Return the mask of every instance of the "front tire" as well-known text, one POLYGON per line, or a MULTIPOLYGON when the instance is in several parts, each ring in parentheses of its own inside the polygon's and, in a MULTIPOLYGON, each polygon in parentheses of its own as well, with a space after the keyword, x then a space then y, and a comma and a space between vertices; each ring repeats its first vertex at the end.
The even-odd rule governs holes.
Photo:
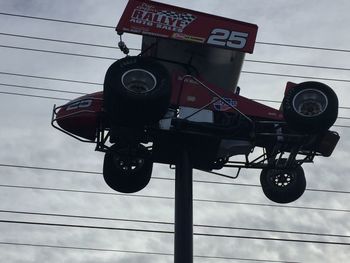
POLYGON ((298 199, 304 192, 306 188, 306 181, 304 171, 300 165, 293 168, 285 169, 276 169, 264 168, 261 173, 260 178, 262 189, 264 193, 267 198, 274 202, 281 203, 289 203, 294 201, 298 199))
POLYGON ((150 180, 153 166, 151 155, 147 148, 140 144, 136 147, 113 145, 109 151, 105 153, 103 172, 104 179, 108 186, 112 188, 113 190, 124 193, 133 193, 141 190, 146 187, 150 180))
POLYGON ((282 105, 284 117, 291 129, 296 131, 310 133, 318 133, 329 129, 333 125, 337 118, 338 112, 338 99, 334 91, 328 86, 322 83, 310 81, 301 83, 289 90, 285 96, 282 105))
POLYGON ((162 118, 167 111, 170 103, 171 89, 171 81, 167 70, 164 66, 153 59, 141 57, 127 57, 113 63, 107 71, 104 83, 104 105, 109 118, 112 124, 130 126, 134 127, 157 122, 162 118))

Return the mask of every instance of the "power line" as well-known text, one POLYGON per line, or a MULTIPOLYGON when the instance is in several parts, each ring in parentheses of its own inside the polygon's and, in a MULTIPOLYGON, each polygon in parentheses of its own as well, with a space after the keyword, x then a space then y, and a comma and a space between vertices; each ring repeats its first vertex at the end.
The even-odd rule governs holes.
POLYGON ((70 94, 83 95, 87 95, 87 93, 78 92, 63 90, 57 89, 53 89, 37 87, 24 85, 18 85, 6 83, 0 83, 0 86, 5 86, 17 88, 26 89, 36 90, 45 91, 56 92, 70 94))
MULTIPOLYGON (((5 75, 24 77, 40 79, 59 81, 65 82, 76 83, 85 84, 96 85, 100 86, 104 84, 102 83, 94 82, 90 82, 86 81, 69 79, 48 77, 35 75, 17 73, 0 71, 0 74, 5 75)), ((286 74, 280 74, 261 72, 246 71, 242 71, 242 73, 249 74, 263 75, 281 77, 279 76, 288 77, 299 78, 324 80, 342 82, 350 82, 350 80, 344 79, 343 79, 321 78, 308 76, 292 75, 286 74)), ((346 107, 342 106, 338 108, 349 109, 350 109, 349 105, 346 107)), ((269 100, 265 100, 263 101, 267 101, 269 100)), ((275 101, 271 101, 269 102, 273 102, 275 101)), ((259 100, 262 101, 264 100, 259 100)))
POLYGON ((22 77, 26 77, 31 78, 48 80, 59 81, 72 83, 87 84, 92 85, 96 85, 100 86, 103 85, 102 83, 92 82, 85 81, 61 78, 48 77, 35 75, 23 74, 18 73, 6 72, 0 71, 0 74, 5 75, 22 77))
MULTIPOLYGON (((51 245, 43 244, 25 243, 13 242, 8 242, 0 241, 1 245, 24 246, 34 247, 47 248, 61 249, 82 250, 86 251, 107 252, 119 253, 136 254, 148 255, 163 256, 175 256, 171 253, 155 252, 140 251, 130 250, 109 249, 101 248, 81 247, 71 246, 51 245)), ((259 262, 285 263, 299 263, 301 262, 281 261, 266 259, 256 259, 246 258, 232 257, 214 256, 198 255, 194 255, 195 258, 217 259, 228 260, 248 261, 259 262)))
POLYGON ((62 40, 60 39, 47 38, 34 36, 26 35, 14 34, 2 32, 0 32, 0 35, 14 37, 30 39, 35 40, 47 41, 51 42, 68 44, 81 45, 86 46, 103 48, 114 49, 114 50, 118 49, 117 44, 116 46, 104 45, 89 43, 73 41, 62 40))
MULTIPOLYGON (((89 94, 88 93, 78 92, 64 90, 56 89, 43 88, 31 86, 22 85, 18 85, 6 83, 0 83, 1 86, 6 86, 19 88, 26 89, 40 90, 45 91, 58 92, 70 94, 85 95, 89 94)), ((275 100, 259 99, 253 98, 252 100, 258 101, 260 102, 264 102, 279 103, 279 104, 283 102, 281 101, 275 100)), ((339 106, 339 108, 346 109, 350 109, 350 107, 339 106)), ((346 117, 337 117, 340 119, 350 119, 350 118, 346 117)), ((69 81, 71 81, 66 79, 61 79, 59 80, 69 81)), ((81 82, 79 81, 71 80, 75 82, 81 82)), ((99 85, 103 85, 101 82, 99 85)), ((0 72, 1 75, 3 73, 1 72, 0 72)))
MULTIPOLYGON (((0 167, 12 168, 27 169, 33 170, 52 171, 59 172, 74 173, 85 174, 98 175, 102 175, 102 172, 94 171, 78 170, 70 169, 52 168, 48 167, 30 166, 20 165, 8 164, 0 163, 0 167)), ((196 179, 192 181, 198 183, 203 183, 235 186, 256 187, 260 188, 262 186, 255 184, 248 184, 228 182, 211 181, 201 180, 196 180, 196 179)), ((306 191, 322 192, 331 193, 346 194, 350 194, 350 191, 338 190, 323 189, 307 188, 306 191)), ((162 177, 152 176, 152 179, 174 181, 174 178, 168 178, 162 177)), ((112 194, 116 195, 116 193, 100 192, 79 191, 80 192, 94 193, 105 194, 112 194)), ((5 185, 1 184, 0 187, 26 187, 24 186, 17 186, 5 185)), ((61 191, 69 191, 63 189, 59 189, 61 191)), ((56 189, 58 188, 47 188, 50 189, 56 189)), ((77 191, 79 190, 69 190, 71 191, 77 191)), ((33 188, 32 186, 28 188, 33 188)))
MULTIPOLYGON (((75 173, 85 174, 98 175, 102 175, 102 172, 94 171, 79 170, 69 169, 54 168, 46 167, 33 166, 17 165, 0 163, 0 167, 14 168, 25 169, 35 170, 50 171, 60 172, 75 173)), ((193 182, 198 183, 218 184, 220 185, 239 186, 252 187, 256 187, 260 188, 261 186, 257 184, 249 184, 228 182, 210 181, 202 180, 198 180, 194 179, 193 182)), ((350 191, 340 190, 320 189, 310 188, 305 189, 308 191, 322 192, 331 193, 346 194, 350 194, 350 191)), ((152 179, 173 181, 176 179, 172 178, 168 178, 162 177, 152 176, 152 179)), ((106 194, 116 194, 114 193, 105 193, 106 194)), ((1 185, 4 186, 9 186, 7 185, 1 185)), ((104 192, 98 192, 100 193, 104 193, 104 192)))
MULTIPOLYGON (((65 98, 53 97, 47 96, 33 95, 21 93, 9 92, 1 92, 0 90, 0 94, 11 95, 21 96, 30 97, 46 99, 60 100, 67 101, 73 100, 71 99, 65 98)), ((337 125, 333 125, 333 127, 348 128, 350 128, 350 125, 339 125, 335 124, 337 125)))
MULTIPOLYGON (((26 186, 20 185, 16 185, 0 184, 0 187, 5 188, 11 188, 26 189, 39 190, 54 191, 63 192, 82 193, 89 194, 110 195, 120 195, 114 192, 94 191, 86 190, 68 189, 56 188, 48 187, 26 186)), ((262 186, 255 184, 231 183, 218 182, 214 181, 208 181, 194 180, 195 183, 219 184, 222 185, 238 186, 249 187, 254 187, 259 188, 262 186)), ((335 190, 315 189, 307 188, 306 191, 321 192, 329 193, 346 194, 350 194, 350 192, 348 191, 335 190)), ((175 179, 168 178, 156 177, 152 177, 152 179, 165 180, 172 181, 175 179)))
POLYGON ((262 75, 266 76, 283 77, 288 77, 306 79, 323 80, 327 81, 344 82, 349 83, 350 81, 349 79, 345 79, 329 78, 315 77, 311 76, 293 75, 289 74, 273 73, 264 72, 250 71, 246 71, 242 70, 241 73, 247 74, 262 75))
POLYGON ((0 91, 0 94, 11 95, 21 96, 37 98, 47 99, 60 100, 66 101, 70 101, 71 99, 55 97, 45 96, 37 95, 33 95, 20 93, 10 92, 6 92, 0 91))
MULTIPOLYGON (((5 86, 18 88, 25 89, 37 90, 53 92, 65 93, 69 94, 84 95, 88 95, 87 93, 70 91, 57 89, 42 88, 38 87, 22 85, 18 85, 6 83, 0 83, 0 86, 5 86)), ((281 103, 281 101, 272 100, 256 99, 252 99, 256 101, 268 102, 277 103, 281 103)), ((339 116, 338 119, 341 119, 350 120, 350 117, 345 117, 339 116)), ((23 95, 23 93, 10 93, 10 95, 23 95)), ((53 98, 56 99, 64 100, 68 100, 70 99, 57 98, 53 98)), ((52 98, 51 96, 50 99, 52 98)))
MULTIPOLYGON (((17 74, 16 73, 0 72, 0 74, 11 75, 19 76, 24 77, 38 78, 52 80, 57 80, 61 81, 79 83, 88 84, 99 85, 103 85, 102 83, 98 83, 79 81, 75 80, 63 79, 55 79, 47 77, 43 77, 31 75, 17 74)), ((40 88, 29 86, 19 85, 15 85, 11 84, 1 83, 0 85, 5 86, 11 86, 20 88, 33 89, 48 91, 60 92, 67 93, 83 95, 86 95, 86 93, 77 92, 73 92, 61 90, 54 89, 40 88)), ((42 98, 51 99, 66 100, 70 100, 72 99, 64 98, 51 97, 39 96, 31 95, 20 93, 2 92, 3 94, 14 95, 25 96, 42 98)), ((279 101, 272 100, 258 99, 252 99, 252 100, 264 102, 269 102, 278 103, 279 101)), ((340 109, 350 109, 350 107, 344 106, 339 106, 340 109)), ((349 126, 344 125, 346 126, 333 125, 335 126, 348 128, 349 126)), ((340 119, 350 119, 347 117, 337 117, 340 119)))
POLYGON ((326 51, 339 52, 350 53, 350 50, 348 49, 340 49, 324 47, 300 45, 290 44, 278 43, 268 42, 256 41, 256 44, 265 45, 279 46, 284 47, 293 48, 308 49, 326 51))
POLYGON ((279 65, 283 66, 302 67, 313 68, 322 69, 333 70, 350 71, 350 68, 340 67, 333 67, 327 66, 313 65, 305 64, 291 63, 281 62, 271 61, 253 60, 249 59, 245 59, 245 62, 257 63, 262 64, 279 65))
MULTIPOLYGON (((282 101, 274 100, 262 99, 252 98, 252 100, 263 102, 280 103, 278 104, 282 103, 282 101)), ((350 109, 350 107, 344 106, 339 106, 339 108, 344 109, 350 109)))
MULTIPOLYGON (((68 101, 73 100, 71 99, 58 97, 46 96, 37 95, 27 94, 22 93, 10 92, 0 91, 0 94, 9 95, 21 96, 28 97, 36 98, 47 99, 59 100, 68 101)), ((345 128, 350 128, 350 125, 333 125, 334 127, 345 128)), ((349 119, 346 117, 339 117, 339 119, 349 119)))
MULTIPOLYGON (((8 36, 13 37, 24 38, 28 39, 46 41, 60 43, 78 45, 94 47, 111 49, 115 50, 119 50, 116 44, 115 46, 109 45, 104 45, 92 43, 83 42, 73 41, 64 40, 51 38, 47 38, 34 36, 27 35, 15 34, 10 33, 0 32, 0 35, 8 36)), ((129 48, 129 50, 140 51, 142 50, 139 48, 129 48)))
MULTIPOLYGON (((23 221, 11 220, 0 220, 0 223, 15 224, 37 225, 42 226, 62 227, 75 228, 86 228, 91 229, 110 230, 119 231, 140 232, 145 233, 168 234, 174 234, 174 232, 172 231, 149 229, 130 228, 118 227, 105 227, 88 225, 76 224, 47 223, 45 222, 23 221)), ((238 235, 220 234, 204 233, 200 233, 194 232, 193 235, 196 236, 222 238, 244 239, 251 240, 278 241, 281 242, 306 243, 318 244, 329 245, 335 245, 350 246, 350 243, 346 242, 323 241, 319 240, 292 239, 288 238, 276 238, 268 237, 248 236, 238 235)))
POLYGON ((48 50, 39 49, 20 47, 16 46, 0 45, 0 47, 5 48, 7 48, 21 50, 36 52, 50 53, 51 54, 66 55, 75 56, 89 58, 101 59, 110 60, 116 60, 119 58, 115 58, 102 56, 89 55, 76 53, 71 53, 58 51, 48 50))
MULTIPOLYGON (((115 26, 111 26, 107 25, 92 23, 74 21, 70 20, 56 19, 42 17, 36 16, 23 15, 10 13, 1 12, 0 15, 23 18, 32 19, 38 20, 55 22, 71 24, 86 26, 97 27, 111 29, 115 29, 115 26)), ((268 45, 285 47, 292 48, 310 49, 326 51, 341 52, 343 52, 350 53, 350 50, 346 49, 340 49, 323 47, 300 45, 288 44, 280 43, 268 42, 260 41, 256 41, 256 44, 261 45, 268 45)))
MULTIPOLYGON (((29 48, 24 47, 12 46, 4 45, 0 45, 0 47, 21 50, 36 52, 40 52, 53 54, 64 55, 76 56, 81 57, 98 59, 111 60, 118 60, 118 58, 112 57, 101 56, 91 55, 76 53, 63 52, 61 51, 48 50, 29 48)), ((350 68, 338 67, 323 66, 317 65, 299 64, 295 63, 290 63, 280 62, 270 61, 254 60, 246 59, 245 62, 258 63, 276 65, 288 66, 297 67, 302 67, 315 68, 322 69, 335 70, 350 71, 350 68)))
POLYGON ((46 18, 42 17, 34 16, 24 15, 9 13, 1 12, 0 15, 15 17, 25 18, 38 20, 63 23, 78 25, 86 26, 90 26, 104 28, 111 29, 115 29, 115 27, 113 26, 104 25, 100 24, 83 22, 74 21, 59 19, 46 18))
MULTIPOLYGON (((101 45, 97 44, 80 42, 74 41, 69 41, 57 39, 39 37, 24 35, 13 34, 0 32, 0 35, 23 38, 38 40, 50 41, 51 42, 81 45, 94 47, 107 48, 116 50, 120 50, 115 46, 101 45)), ((323 69, 333 70, 350 71, 350 68, 324 66, 293 63, 289 63, 272 61, 268 61, 256 60, 246 59, 245 62, 257 63, 277 65, 288 66, 299 67, 303 67, 323 69)), ((66 55, 78 56, 82 57, 95 58, 101 59, 116 60, 116 58, 108 57, 96 56, 81 54, 62 52, 53 51, 47 50, 19 47, 3 45, 0 45, 0 47, 17 49, 30 51, 34 51, 66 55)), ((140 51, 141 49, 134 48, 130 48, 130 50, 135 50, 140 51)))
MULTIPOLYGON (((326 208, 314 207, 300 206, 284 205, 272 204, 256 203, 242 202, 232 201, 218 200, 204 199, 194 198, 193 201, 196 202, 210 203, 223 204, 237 205, 256 206, 262 207, 285 208, 298 209, 307 210, 311 210, 329 212, 335 212, 350 213, 350 210, 344 209, 326 208)), ((103 192, 93 191, 88 191, 72 190, 55 188, 41 187, 21 187, 4 185, 0 185, 0 187, 16 188, 27 189, 32 189, 48 191, 55 191, 70 192, 90 194, 102 194, 107 195, 103 192)), ((131 198, 146 198, 166 200, 174 200, 174 197, 166 196, 148 195, 134 194, 132 195, 120 193, 111 193, 111 195, 117 196, 121 196, 131 198)))
POLYGON ((151 252, 139 251, 127 250, 109 249, 81 247, 65 246, 52 245, 42 244, 25 243, 11 242, 2 242, 1 240, 0 244, 3 245, 25 246, 35 247, 54 248, 63 249, 84 250, 92 251, 107 252, 114 252, 121 253, 136 254, 151 255, 166 256, 171 256, 174 254, 167 253, 151 252))
MULTIPOLYGON (((68 218, 96 220, 112 221, 127 222, 149 224, 153 224, 173 226, 175 224, 171 222, 158 221, 146 220, 134 219, 116 218, 106 217, 88 216, 65 214, 50 213, 34 212, 22 211, 4 210, 0 210, 0 213, 20 214, 25 215, 47 216, 52 217, 59 217, 68 218)), ((350 236, 348 235, 331 234, 310 232, 296 231, 292 231, 269 229, 253 228, 243 227, 225 226, 202 224, 194 224, 195 227, 206 228, 222 229, 229 230, 238 230, 259 232, 263 232, 285 234, 307 235, 314 236, 330 237, 345 238, 350 238, 350 236)))

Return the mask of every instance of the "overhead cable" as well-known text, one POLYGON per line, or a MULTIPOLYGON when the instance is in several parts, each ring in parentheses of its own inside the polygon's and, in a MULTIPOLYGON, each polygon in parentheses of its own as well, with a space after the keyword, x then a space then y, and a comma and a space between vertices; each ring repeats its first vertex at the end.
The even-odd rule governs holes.
MULTIPOLYGON (((121 218, 107 217, 89 216, 66 214, 53 213, 33 212, 24 211, 6 210, 0 210, 0 213, 5 213, 21 215, 26 215, 43 216, 65 218, 70 218, 88 220, 92 220, 113 221, 135 223, 150 224, 154 224, 172 226, 175 224, 171 222, 159 221, 146 220, 134 219, 121 218)), ((215 225, 201 224, 193 224, 194 227, 205 228, 209 228, 231 230, 249 231, 260 232, 274 233, 285 234, 306 235, 313 236, 331 237, 342 238, 350 238, 350 235, 330 234, 326 233, 322 233, 299 231, 291 231, 271 229, 253 228, 244 227, 226 226, 215 225)))
MULTIPOLYGON (((105 252, 122 253, 131 254, 140 254, 144 255, 165 256, 175 256, 171 253, 155 252, 144 251, 128 250, 113 249, 99 248, 86 247, 68 246, 56 245, 40 244, 17 242, 0 241, 0 245, 22 246, 33 247, 48 248, 55 249, 59 249, 82 250, 86 251, 105 252)), ((195 258, 216 259, 228 260, 249 261, 260 262, 283 263, 300 263, 302 262, 288 261, 279 261, 267 259, 254 259, 234 257, 213 256, 201 255, 194 255, 195 258)))
MULTIPOLYGON (((102 172, 94 171, 79 170, 71 169, 67 169, 47 167, 32 166, 20 165, 0 163, 0 167, 14 168, 34 170, 50 171, 68 173, 76 173, 85 174, 98 175, 102 175, 102 172)), ((193 179, 193 182, 196 183, 216 184, 223 185, 234 186, 255 187, 261 188, 259 184, 255 184, 240 183, 230 182, 210 181, 193 179)), ((306 188, 306 191, 323 192, 327 193, 350 194, 350 191, 341 190, 325 189, 306 188)), ((159 180, 175 181, 175 179, 171 178, 152 176, 152 179, 159 180)), ((116 193, 100 192, 96 192, 94 193, 107 194, 114 194, 116 193)), ((1 187, 7 187, 5 186, 11 187, 11 185, 0 184, 1 187)), ((24 186, 13 186, 16 187, 26 187, 24 186)), ((62 188, 61 191, 65 191, 62 188)))
MULTIPOLYGON (((0 12, 0 15, 15 17, 40 20, 46 21, 63 23, 79 25, 86 26, 97 27, 111 29, 115 29, 115 26, 106 25, 94 23, 83 22, 68 20, 60 19, 44 18, 46 17, 33 16, 18 14, 2 12, 0 12)), ((261 45, 268 45, 286 47, 293 48, 310 49, 326 51, 341 52, 345 52, 350 53, 350 50, 346 49, 322 47, 306 45, 301 45, 289 44, 279 43, 260 41, 256 41, 256 44, 261 45)))
MULTIPOLYGON (((47 50, 32 48, 23 47, 6 45, 0 45, 0 47, 5 48, 15 49, 35 52, 39 52, 55 54, 62 55, 76 56, 81 57, 98 59, 111 60, 115 61, 119 59, 120 58, 112 57, 100 56, 94 55, 90 55, 78 53, 64 52, 63 51, 47 50)), ((259 60, 245 59, 245 62, 258 63, 274 65, 286 66, 299 67, 315 68, 319 69, 336 70, 346 71, 350 71, 350 68, 340 67, 335 67, 316 65, 303 64, 282 62, 270 61, 259 60)))
MULTIPOLYGON (((92 225, 74 224, 50 223, 45 222, 10 220, 0 220, 0 223, 15 224, 35 225, 44 226, 58 227, 77 228, 84 228, 93 229, 108 230, 121 231, 140 232, 145 233, 168 234, 174 234, 174 232, 165 230, 147 229, 136 228, 114 227, 104 227, 92 225)), ((194 232, 193 235, 196 236, 206 237, 221 238, 245 239, 250 240, 254 240, 275 241, 282 242, 305 243, 318 244, 329 245, 333 245, 350 246, 349 242, 326 241, 320 240, 312 240, 300 239, 284 238, 266 237, 252 236, 234 235, 224 234, 202 233, 194 232)))

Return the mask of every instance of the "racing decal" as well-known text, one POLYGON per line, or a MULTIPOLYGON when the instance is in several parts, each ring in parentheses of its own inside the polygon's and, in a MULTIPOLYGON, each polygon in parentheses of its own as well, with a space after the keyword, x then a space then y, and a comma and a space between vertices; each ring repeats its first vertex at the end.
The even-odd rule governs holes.
POLYGON ((196 19, 196 16, 190 13, 180 13, 173 11, 159 10, 154 6, 146 3, 142 3, 142 4, 136 7, 133 11, 131 17, 130 22, 140 25, 145 25, 149 27, 154 27, 158 29, 163 29, 175 32, 182 33, 184 29, 196 19))
POLYGON ((203 43, 205 42, 205 38, 193 36, 181 33, 174 33, 172 36, 172 38, 180 40, 190 41, 192 42, 203 43))
POLYGON ((232 107, 236 107, 237 105, 237 101, 236 101, 231 98, 222 98, 226 101, 225 102, 222 100, 218 100, 217 96, 212 99, 215 101, 213 104, 214 109, 218 111, 226 111, 232 109, 232 107), (226 102, 228 103, 225 103, 226 102))
POLYGON ((219 46, 237 49, 241 49, 245 47, 246 43, 247 43, 248 33, 243 32, 231 31, 224 29, 218 28, 214 28, 216 29, 213 29, 207 41, 208 44, 211 44, 219 46))
POLYGON ((79 101, 69 103, 69 104, 66 109, 66 111, 74 110, 83 108, 87 108, 91 106, 92 104, 92 99, 86 99, 84 100, 77 100, 79 101))

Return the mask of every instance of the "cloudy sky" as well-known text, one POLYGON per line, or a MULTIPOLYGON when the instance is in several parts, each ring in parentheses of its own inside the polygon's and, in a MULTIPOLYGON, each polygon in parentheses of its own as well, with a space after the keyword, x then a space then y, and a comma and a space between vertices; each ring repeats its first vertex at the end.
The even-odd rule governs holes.
MULTIPOLYGON (((72 94, 17 87, 13 85, 89 93, 103 89, 101 85, 85 84, 28 77, 32 76, 103 83, 105 71, 114 60, 82 57, 11 48, 15 47, 116 58, 122 58, 122 53, 118 49, 78 45, 18 37, 18 35, 112 46, 116 46, 118 38, 114 28, 128 0, 0 0, 0 12, 103 25, 107 27, 95 27, 31 19, 0 14, 0 181, 0 262, 26 262, 173 262, 173 235, 168 233, 126 231, 125 229, 144 229, 169 232, 173 231, 172 224, 140 223, 135 220, 170 223, 174 221, 173 180, 175 172, 164 165, 155 165, 151 182, 147 188, 134 195, 117 195, 105 185, 101 173, 104 154, 94 151, 94 145, 81 143, 50 127, 51 111, 54 104, 64 104, 63 100, 15 95, 11 93, 70 99, 77 96, 72 94), (51 226, 47 224, 94 226, 114 229, 83 228, 63 226, 51 226), (61 170, 88 171, 92 173, 65 172, 61 170), (23 224, 25 222, 39 222, 47 225, 23 224), (59 217, 52 214, 68 215, 77 217, 59 217), (128 222, 119 219, 134 220, 128 222)), ((225 226, 233 229, 195 227, 194 232, 236 236, 229 237, 194 236, 194 254, 205 258, 195 258, 193 262, 318 262, 348 262, 350 247, 338 243, 350 243, 350 194, 333 191, 350 192, 349 166, 350 128, 334 127, 341 135, 342 139, 332 157, 315 159, 315 164, 304 165, 309 190, 297 201, 289 205, 277 206, 265 198, 259 186, 259 171, 243 171, 235 182, 195 171, 194 176, 195 181, 209 181, 218 183, 194 182, 194 224, 199 225, 225 226), (237 238, 245 236, 295 240, 294 242, 237 238), (239 228, 287 231, 288 233, 265 231, 238 230, 239 228), (326 235, 303 235, 290 232, 306 232, 326 235)), ((163 2, 257 24, 259 28, 255 52, 246 59, 321 66, 335 69, 283 66, 249 62, 244 63, 244 71, 333 79, 322 81, 335 89, 342 107, 349 107, 350 38, 348 33, 350 2, 343 0, 277 0, 216 0, 175 1, 159 0, 163 2), (261 44, 262 42, 340 49, 344 52, 316 49, 310 49, 261 44)), ((239 84, 243 95, 258 99, 281 100, 286 81, 302 82, 306 79, 299 77, 283 77, 242 73, 239 84)), ((340 109, 337 125, 349 126, 350 110, 340 109)), ((140 48, 140 37, 129 35, 124 38, 129 47, 140 48)), ((224 173, 234 174, 235 171, 228 170, 224 173)))

